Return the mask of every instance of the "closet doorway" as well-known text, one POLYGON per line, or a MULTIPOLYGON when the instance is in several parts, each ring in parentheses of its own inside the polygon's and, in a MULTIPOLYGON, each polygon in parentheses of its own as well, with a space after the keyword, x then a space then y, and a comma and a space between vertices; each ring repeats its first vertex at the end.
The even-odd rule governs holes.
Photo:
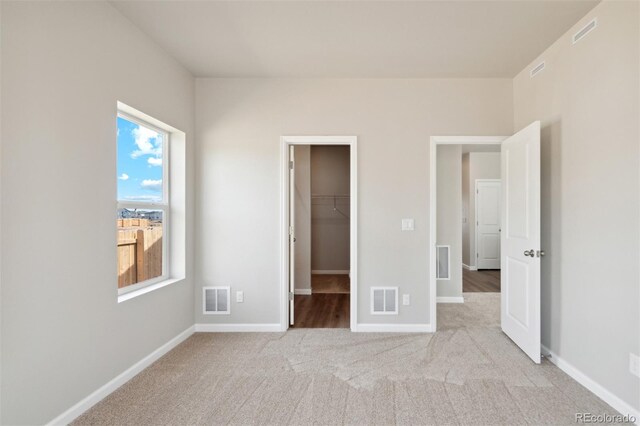
POLYGON ((297 328, 352 328, 355 306, 355 256, 356 248, 353 243, 356 239, 355 182, 355 139, 337 138, 331 143, 320 137, 314 138, 304 137, 305 144, 295 137, 297 143, 291 143, 291 138, 283 138, 287 156, 288 172, 286 189, 287 233, 286 274, 286 311, 287 326, 297 328))

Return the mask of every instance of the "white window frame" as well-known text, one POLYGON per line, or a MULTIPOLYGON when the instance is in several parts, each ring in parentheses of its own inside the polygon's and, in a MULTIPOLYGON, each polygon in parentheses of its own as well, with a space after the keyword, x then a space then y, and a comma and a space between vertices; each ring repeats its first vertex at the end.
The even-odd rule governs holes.
POLYGON ((170 132, 153 125, 146 121, 138 118, 118 109, 117 117, 122 118, 133 123, 150 129, 162 135, 163 140, 162 145, 162 165, 163 169, 162 178, 162 202, 136 201, 121 201, 116 194, 117 202, 116 215, 118 210, 123 209, 137 209, 162 211, 163 232, 162 237, 162 272, 161 276, 153 278, 122 288, 118 288, 118 296, 133 292, 152 285, 168 280, 170 276, 169 254, 170 244, 170 195, 169 168, 170 132))

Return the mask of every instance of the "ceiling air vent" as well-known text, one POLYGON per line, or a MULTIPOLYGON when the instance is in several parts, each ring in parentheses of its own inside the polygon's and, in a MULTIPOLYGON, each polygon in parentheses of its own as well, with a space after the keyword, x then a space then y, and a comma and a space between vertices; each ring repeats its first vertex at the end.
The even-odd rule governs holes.
POLYGON ((398 287, 371 287, 371 314, 376 315, 392 315, 398 313, 398 287))
POLYGON ((230 287, 203 287, 203 314, 230 314, 230 287))
POLYGON ((581 29, 573 35, 573 44, 577 43, 580 40, 586 36, 586 35, 597 27, 597 17, 592 20, 581 29))
POLYGON ((545 67, 545 63, 544 61, 542 62, 530 70, 530 77, 532 78, 537 74, 542 71, 545 67))

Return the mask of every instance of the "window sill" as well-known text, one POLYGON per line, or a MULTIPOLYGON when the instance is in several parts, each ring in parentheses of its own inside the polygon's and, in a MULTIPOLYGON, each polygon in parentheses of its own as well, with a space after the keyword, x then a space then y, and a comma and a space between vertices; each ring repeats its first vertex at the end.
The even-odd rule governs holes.
POLYGON ((121 303, 126 301, 156 290, 167 286, 184 280, 184 278, 169 278, 169 279, 156 283, 150 285, 131 292, 126 293, 119 295, 118 294, 117 303, 121 303))

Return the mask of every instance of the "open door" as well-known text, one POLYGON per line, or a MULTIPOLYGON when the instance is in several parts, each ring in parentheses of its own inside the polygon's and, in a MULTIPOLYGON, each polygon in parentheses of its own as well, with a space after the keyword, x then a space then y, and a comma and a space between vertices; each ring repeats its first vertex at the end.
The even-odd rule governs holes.
POLYGON ((295 278, 295 250, 294 246, 295 240, 294 232, 295 216, 295 178, 294 167, 295 161, 294 151, 294 145, 290 145, 289 148, 289 324, 294 325, 294 300, 295 278))
POLYGON ((504 332, 536 363, 540 363, 540 259, 544 254, 540 247, 540 122, 536 121, 503 142, 501 147, 502 159, 502 210, 501 255, 501 325, 504 332))

